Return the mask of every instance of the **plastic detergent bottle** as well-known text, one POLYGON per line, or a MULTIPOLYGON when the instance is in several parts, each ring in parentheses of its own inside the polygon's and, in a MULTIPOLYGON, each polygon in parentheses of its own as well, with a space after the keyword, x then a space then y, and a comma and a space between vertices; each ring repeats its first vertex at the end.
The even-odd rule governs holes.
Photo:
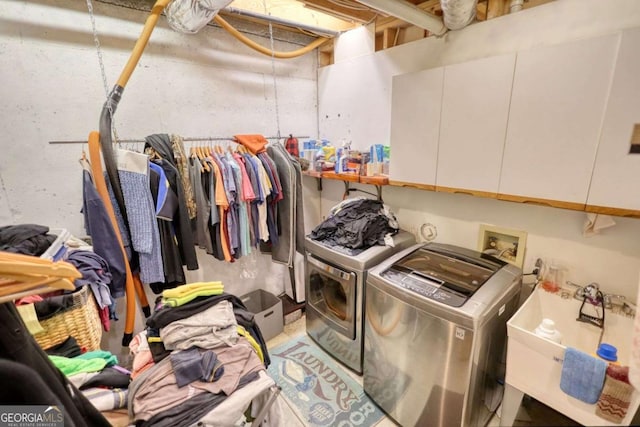
POLYGON ((617 348, 610 344, 605 343, 601 343, 598 348, 595 355, 593 354, 594 357, 602 359, 606 362, 614 364, 618 364, 617 348))
POLYGON ((335 173, 342 173, 343 171, 342 162, 342 158, 344 149, 342 147, 338 147, 336 153, 336 160, 334 169, 335 173))
POLYGON ((555 327, 555 323, 552 319, 544 318, 539 326, 534 331, 536 335, 560 344, 562 340, 562 335, 555 327))

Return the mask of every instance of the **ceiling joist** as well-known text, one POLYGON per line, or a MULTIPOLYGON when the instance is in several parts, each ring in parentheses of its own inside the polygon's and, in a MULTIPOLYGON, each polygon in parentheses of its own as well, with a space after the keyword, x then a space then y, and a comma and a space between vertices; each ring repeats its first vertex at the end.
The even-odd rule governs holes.
POLYGON ((344 6, 337 2, 328 0, 303 0, 306 8, 318 10, 325 13, 350 22, 357 22, 363 24, 373 21, 379 14, 379 13, 357 3, 353 2, 354 4, 350 6, 348 5, 344 6))

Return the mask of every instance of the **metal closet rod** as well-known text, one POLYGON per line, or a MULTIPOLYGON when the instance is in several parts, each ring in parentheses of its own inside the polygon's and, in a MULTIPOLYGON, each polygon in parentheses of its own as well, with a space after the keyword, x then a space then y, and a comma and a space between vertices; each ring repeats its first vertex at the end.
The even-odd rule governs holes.
MULTIPOLYGON (((219 141, 223 141, 236 142, 234 137, 185 137, 181 139, 185 142, 196 142, 219 141)), ((85 144, 88 142, 85 140, 60 140, 56 141, 49 141, 49 144, 85 144)), ((144 139, 118 139, 115 143, 143 143, 147 141, 144 139)), ((270 140, 284 139, 290 137, 286 135, 284 136, 273 136, 265 137, 265 139, 270 140)), ((310 138, 310 136, 292 136, 295 138, 310 138)))

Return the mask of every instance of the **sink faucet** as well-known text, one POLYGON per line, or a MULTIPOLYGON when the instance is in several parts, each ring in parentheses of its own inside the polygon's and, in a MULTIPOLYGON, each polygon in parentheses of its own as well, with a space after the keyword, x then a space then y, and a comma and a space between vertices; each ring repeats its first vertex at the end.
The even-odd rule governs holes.
POLYGON ((626 297, 622 295, 610 294, 605 294, 600 291, 598 283, 593 282, 583 287, 568 280, 566 284, 576 288, 573 298, 583 301, 586 297, 590 303, 594 305, 599 305, 602 301, 602 306, 606 309, 612 310, 612 312, 634 317, 636 312, 636 305, 626 299, 626 297))
POLYGON ((631 316, 635 316, 636 309, 636 305, 626 300, 626 297, 622 295, 608 294, 604 294, 604 304, 605 308, 612 309, 617 305, 620 307, 620 310, 623 314, 631 316), (611 300, 617 300, 621 302, 619 304, 614 304, 611 300))
POLYGON ((587 298, 593 302, 597 301, 598 297, 599 290, 599 286, 597 282, 593 282, 583 287, 578 287, 575 294, 575 298, 582 299, 587 298))

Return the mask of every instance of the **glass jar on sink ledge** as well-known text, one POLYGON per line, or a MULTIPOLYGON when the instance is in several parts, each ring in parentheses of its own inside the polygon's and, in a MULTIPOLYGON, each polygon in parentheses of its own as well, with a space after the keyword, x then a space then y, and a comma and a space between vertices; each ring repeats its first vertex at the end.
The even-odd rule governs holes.
POLYGON ((561 289, 564 277, 564 272, 562 267, 555 264, 553 264, 548 266, 543 278, 541 285, 543 289, 549 292, 557 292, 561 289))

